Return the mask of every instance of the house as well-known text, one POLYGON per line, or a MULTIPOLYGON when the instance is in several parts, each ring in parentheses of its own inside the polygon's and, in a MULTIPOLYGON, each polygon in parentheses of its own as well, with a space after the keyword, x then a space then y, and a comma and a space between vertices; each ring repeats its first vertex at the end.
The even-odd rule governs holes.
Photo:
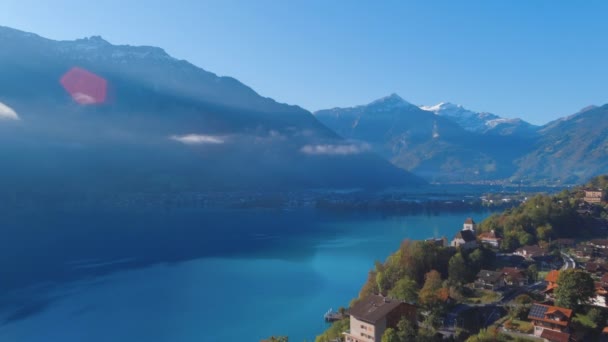
POLYGON ((541 258, 547 256, 547 252, 541 247, 537 245, 529 245, 517 249, 517 250, 512 254, 521 256, 525 258, 525 259, 532 260, 536 258, 541 258))
POLYGON ((505 284, 504 279, 505 275, 501 272, 485 270, 481 270, 477 275, 477 278, 474 283, 475 288, 487 289, 488 290, 494 290, 502 288, 505 284))
POLYGON ((571 341, 571 334, 563 332, 554 331, 554 330, 545 329, 541 334, 540 336, 544 341, 553 342, 567 342, 571 341))
POLYGON ((557 282, 559 278, 560 271, 556 270, 552 270, 546 275, 545 280, 547 283, 547 285, 544 291, 543 291, 548 298, 552 298, 555 289, 558 287, 557 282))
POLYGON ((463 230, 469 230, 475 232, 477 227, 475 221, 471 218, 470 217, 466 219, 463 225, 463 230))
POLYGON ((415 305, 377 295, 370 295, 357 303, 349 309, 350 317, 350 330, 343 333, 346 342, 373 342, 380 341, 382 336, 387 328, 395 328, 403 316, 415 323, 417 309, 415 305))
POLYGON ((460 232, 456 234, 450 245, 453 247, 460 247, 464 249, 473 249, 478 247, 476 236, 476 225, 475 221, 471 218, 467 218, 463 224, 463 228, 460 232))
POLYGON ((594 252, 594 250, 593 246, 586 244, 579 244, 575 249, 574 253, 577 258, 589 258, 593 256, 594 252))
POLYGON ((464 229, 459 232, 455 236, 451 243, 451 246, 456 247, 460 247, 464 249, 473 249, 478 247, 476 236, 474 231, 464 229))
POLYGON ((569 248, 574 247, 575 243, 575 239, 561 238, 559 239, 554 240, 555 242, 559 248, 569 248))
POLYGON ((608 264, 599 262, 586 262, 585 267, 586 271, 592 274, 597 274, 595 275, 601 276, 605 273, 608 272, 608 264))
POLYGON ((583 200, 587 203, 593 204, 597 203, 601 203, 603 196, 603 191, 600 189, 585 189, 584 192, 584 196, 583 200))
POLYGON ((528 317, 534 326, 534 335, 549 341, 563 342, 568 342, 570 339, 570 331, 569 326, 572 315, 572 310, 564 308, 535 303, 531 308, 528 317))
POLYGON ((503 272, 505 285, 510 286, 524 286, 528 285, 528 276, 525 271, 516 267, 504 267, 501 272, 503 272))
POLYGON ((601 277, 600 282, 595 282, 595 296, 591 300, 591 304, 595 306, 604 307, 604 308, 608 307, 608 272, 601 277))
POLYGON ((601 259, 608 260, 608 248, 599 248, 594 250, 594 256, 601 259))
POLYGON ((448 244, 448 239, 444 236, 440 238, 430 238, 423 241, 436 245, 438 247, 446 247, 450 244, 448 244))
POLYGON ((608 249, 608 239, 594 239, 589 242, 589 244, 593 247, 599 249, 608 249))
POLYGON ((607 306, 607 302, 608 288, 604 283, 600 282, 595 282, 595 296, 591 298, 591 304, 595 306, 606 308, 607 306))
POLYGON ((606 274, 605 274, 601 277, 600 282, 604 286, 608 287, 608 273, 606 274))
POLYGON ((489 231, 491 232, 486 232, 479 235, 479 239, 482 244, 488 245, 492 247, 497 248, 499 247, 502 240, 501 238, 496 235, 494 230, 489 231))

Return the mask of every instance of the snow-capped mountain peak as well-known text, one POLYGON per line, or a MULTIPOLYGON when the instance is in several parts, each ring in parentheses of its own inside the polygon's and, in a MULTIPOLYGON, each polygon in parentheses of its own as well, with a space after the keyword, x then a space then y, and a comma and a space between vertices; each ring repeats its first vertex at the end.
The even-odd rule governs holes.
POLYGON ((458 117, 462 118, 467 117, 478 116, 478 113, 466 109, 461 105, 459 105, 448 102, 441 102, 437 104, 430 106, 420 106, 419 108, 426 111, 432 112, 438 115, 446 116, 451 117, 458 117))
POLYGON ((440 102, 440 103, 430 106, 420 106, 420 109, 438 114, 441 112, 452 111, 459 111, 463 110, 463 106, 455 104, 448 102, 440 102))
POLYGON ((484 133, 495 129, 500 128, 500 134, 509 134, 519 128, 526 130, 535 128, 532 125, 520 119, 503 118, 494 114, 485 112, 475 112, 467 109, 462 106, 447 102, 440 102, 439 104, 428 106, 420 106, 420 109, 434 113, 439 116, 443 116, 457 123, 468 131, 484 133))

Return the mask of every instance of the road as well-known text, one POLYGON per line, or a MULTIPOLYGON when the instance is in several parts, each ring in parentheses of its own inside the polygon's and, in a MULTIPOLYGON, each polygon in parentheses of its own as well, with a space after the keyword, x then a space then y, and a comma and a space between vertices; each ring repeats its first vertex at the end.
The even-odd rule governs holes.
POLYGON ((576 263, 572 257, 571 257, 567 254, 563 252, 561 252, 562 257, 564 261, 564 264, 560 270, 575 269, 576 267, 576 263))

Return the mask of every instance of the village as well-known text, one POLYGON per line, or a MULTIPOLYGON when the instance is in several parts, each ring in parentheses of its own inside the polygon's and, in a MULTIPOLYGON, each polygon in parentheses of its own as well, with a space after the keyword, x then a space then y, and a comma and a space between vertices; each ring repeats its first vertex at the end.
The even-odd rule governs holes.
MULTIPOLYGON (((399 282, 388 292, 383 278, 391 266, 388 262, 369 274, 376 275, 377 289, 372 278, 362 291, 365 295, 352 302, 350 308, 328 313, 325 318, 336 322, 329 331, 340 323, 346 328, 337 337, 319 336, 316 341, 372 342, 419 341, 491 341, 495 340, 568 342, 573 341, 608 341, 608 239, 600 238, 606 230, 605 217, 595 217, 594 238, 558 238, 521 246, 509 252, 504 251, 503 236, 493 229, 481 231, 473 218, 467 218, 451 240, 446 237, 432 238, 420 242, 422 247, 450 255, 447 280, 434 270, 425 274, 418 297, 399 294, 399 282), (458 277, 454 256, 470 256, 474 253, 492 256, 492 260, 485 260, 477 273, 458 286, 451 286, 458 277), (434 287, 429 285, 432 272, 437 273, 434 287), (433 299, 428 301, 430 292, 433 299)), ((584 189, 584 193, 576 199, 576 215, 588 220, 597 215, 597 208, 604 204, 605 194, 602 190, 584 189)), ((468 265, 461 269, 463 273, 472 271, 468 265)), ((559 204, 564 199, 552 199, 559 204)), ((397 255, 402 257, 403 248, 397 255)))

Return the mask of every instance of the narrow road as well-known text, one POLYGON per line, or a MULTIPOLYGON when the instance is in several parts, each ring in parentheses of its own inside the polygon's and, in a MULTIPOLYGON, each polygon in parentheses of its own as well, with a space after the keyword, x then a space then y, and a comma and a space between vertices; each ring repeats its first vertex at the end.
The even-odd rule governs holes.
POLYGON ((576 267, 576 263, 572 257, 571 257, 567 254, 563 252, 561 252, 562 257, 564 261, 564 264, 560 270, 575 269, 576 267))

